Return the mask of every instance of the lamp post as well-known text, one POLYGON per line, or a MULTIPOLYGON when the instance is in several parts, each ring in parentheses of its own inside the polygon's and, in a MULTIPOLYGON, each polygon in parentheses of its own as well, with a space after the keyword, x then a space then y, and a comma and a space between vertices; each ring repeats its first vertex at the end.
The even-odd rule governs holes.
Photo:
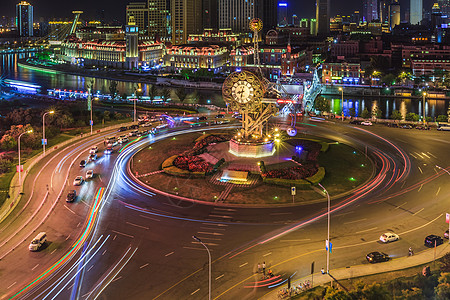
POLYGON ((343 87, 339 87, 339 91, 341 92, 341 98, 342 106, 341 104, 342 116, 342 121, 344 121, 344 113, 343 109, 344 103, 343 90, 344 92, 343 87))
POLYGON ((329 258, 331 242, 330 241, 330 197, 328 191, 319 183, 318 185, 323 189, 327 196, 328 204, 328 211, 327 216, 328 214, 327 229, 327 256, 326 269, 328 275, 329 273, 329 258))
POLYGON ((139 88, 135 90, 135 96, 136 96, 134 100, 134 122, 136 122, 136 102, 138 99, 138 91, 139 93, 143 90, 140 88, 139 88))
POLYGON ((19 185, 21 189, 22 184, 21 171, 22 171, 21 162, 21 158, 20 139, 22 136, 23 135, 27 133, 31 133, 34 131, 32 130, 28 130, 28 131, 21 133, 18 138, 18 161, 19 167, 18 165, 19 177, 19 185))
POLYGON ((209 300, 211 300, 211 255, 209 250, 207 246, 197 237, 196 236, 192 236, 192 238, 204 246, 208 253, 209 263, 209 300))
POLYGON ((423 118, 423 123, 425 127, 426 124, 425 109, 425 101, 427 94, 426 92, 423 92, 422 110, 423 118))
POLYGON ((52 114, 54 113, 53 109, 52 111, 47 112, 43 114, 43 138, 42 142, 43 146, 43 156, 45 156, 46 145, 45 134, 45 116, 48 114, 52 114))

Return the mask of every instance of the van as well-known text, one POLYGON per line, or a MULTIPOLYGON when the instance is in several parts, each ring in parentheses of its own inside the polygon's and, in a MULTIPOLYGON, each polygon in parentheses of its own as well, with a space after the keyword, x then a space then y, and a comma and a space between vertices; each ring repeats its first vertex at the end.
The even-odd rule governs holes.
POLYGON ((46 243, 47 239, 46 232, 40 232, 31 242, 29 246, 29 250, 32 251, 37 251, 46 243))

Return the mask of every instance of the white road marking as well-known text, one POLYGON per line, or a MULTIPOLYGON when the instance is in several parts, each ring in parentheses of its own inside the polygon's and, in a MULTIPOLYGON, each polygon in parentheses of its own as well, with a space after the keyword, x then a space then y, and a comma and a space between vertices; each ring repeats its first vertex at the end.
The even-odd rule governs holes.
POLYGON ((419 166, 418 168, 421 173, 422 175, 423 173, 423 172, 421 168, 419 166))
POLYGON ((204 240, 211 240, 220 241, 223 239, 218 238, 204 237, 200 236, 198 237, 202 240, 206 239, 204 240))
POLYGON ((423 185, 422 183, 418 191, 419 192, 420 192, 423 186, 423 185))
POLYGON ((141 266, 140 265, 140 269, 147 267, 149 264, 150 263, 147 263, 141 266))
POLYGON ((70 285, 67 289, 67 290, 71 290, 73 288, 74 284, 70 285))
POLYGON ((415 215, 419 213, 425 209, 423 208, 421 209, 412 215, 415 215))
MULTIPOLYGON (((196 250, 204 251, 205 249, 203 247, 201 248, 188 247, 184 246, 183 248, 185 249, 196 250)), ((210 250, 211 252, 211 249, 210 250)))
POLYGON ((167 254, 166 253, 165 257, 169 256, 175 253, 173 252, 171 252, 167 254))
POLYGON ((412 153, 409 154, 414 157, 416 159, 418 158, 412 153))
POLYGON ((245 263, 239 266, 240 268, 248 264, 248 262, 245 263))
POLYGON ((104 250, 102 254, 102 257, 106 252, 107 250, 104 250))
POLYGON ((33 271, 40 265, 38 264, 34 266, 31 270, 33 271))
POLYGON ((101 175, 98 175, 99 178, 102 183, 103 181, 101 177, 101 175))
POLYGON ((401 188, 403 188, 406 183, 406 181, 403 181, 401 188))
POLYGON ((206 234, 213 235, 217 236, 215 235, 220 235, 220 236, 224 234, 220 233, 212 232, 214 233, 208 232, 196 232, 200 234, 206 234))
POLYGON ((272 213, 269 215, 283 215, 292 214, 292 212, 288 212, 284 213, 272 213))
POLYGON ((116 231, 112 230, 112 232, 125 236, 132 238, 134 238, 134 236, 132 235, 130 235, 116 231))
POLYGON ((421 158, 422 159, 423 159, 422 155, 416 152, 414 153, 421 158))
POLYGON ((218 215, 210 214, 209 217, 213 217, 224 218, 232 218, 232 216, 222 215, 218 215))
POLYGON ((404 202, 404 203, 396 207, 395 209, 399 209, 399 208, 407 203, 408 202, 404 202))
POLYGON ((193 295, 199 291, 201 289, 198 289, 196 290, 189 295, 193 295))
POLYGON ((81 224, 81 223, 80 221, 77 225, 77 229, 81 224))
POLYGON ((90 205, 85 201, 81 199, 80 201, 86 205, 86 206, 90 207, 90 205))
POLYGON ((379 227, 376 227, 369 229, 356 232, 355 231, 356 234, 361 233, 362 233, 374 230, 378 228, 379 227))
POLYGON ((297 240, 280 240, 280 242, 297 242, 308 241, 312 239, 299 239, 297 240))
POLYGON ((53 254, 57 249, 55 249, 49 254, 53 254))
POLYGON ((429 152, 427 152, 429 155, 435 158, 438 158, 436 156, 429 152))
POLYGON ((230 211, 234 211, 233 212, 237 210, 235 209, 230 209, 226 208, 214 207, 214 210, 230 211))
POLYGON ((221 275, 214 279, 217 280, 221 278, 224 277, 224 274, 221 275))
POLYGON ((147 227, 135 224, 130 222, 126 222, 126 224, 127 224, 140 228, 144 229, 149 230, 149 227, 147 227))
POLYGON ((422 155, 429 159, 432 158, 426 154, 427 153, 422 152, 422 155))
POLYGON ((350 224, 359 222, 367 220, 367 218, 363 218, 363 219, 356 220, 348 222, 343 223, 345 224, 350 224))
POLYGON ((143 215, 140 215, 140 217, 141 217, 152 220, 157 221, 161 221, 161 220, 154 218, 143 215))
POLYGON ((214 230, 219 230, 224 231, 227 229, 223 228, 212 228, 204 227, 200 227, 200 229, 205 229, 209 230, 213 229, 214 230))
POLYGON ((352 211, 343 213, 339 214, 336 214, 335 217, 339 216, 343 216, 348 214, 355 213, 352 211))
MULTIPOLYGON (((202 243, 209 246, 218 246, 218 244, 212 243, 202 243)), ((202 244, 200 242, 196 242, 192 241, 191 243, 194 244, 202 244)))
POLYGON ((65 205, 63 206, 70 211, 72 213, 76 215, 76 213, 68 207, 65 205))
POLYGON ((117 237, 117 233, 113 238, 114 241, 117 237))
POLYGON ((90 267, 89 268, 87 271, 88 272, 95 266, 93 265, 90 267))
POLYGON ((436 196, 439 194, 441 187, 439 187, 436 193, 436 196))
POLYGON ((435 169, 437 168, 433 168, 433 169, 437 175, 439 172, 435 169))
POLYGON ((116 281, 122 278, 122 276, 120 276, 111 281, 111 283, 116 281))
POLYGON ((264 254, 263 257, 267 256, 272 254, 272 252, 271 252, 264 254))
POLYGON ((17 283, 18 282, 15 282, 13 283, 9 286, 6 288, 9 289, 17 283))
POLYGON ((221 227, 225 227, 229 226, 227 224, 213 223, 201 223, 204 225, 217 226, 221 227))
POLYGON ((70 234, 69 234, 66 239, 67 240, 70 238, 70 234))

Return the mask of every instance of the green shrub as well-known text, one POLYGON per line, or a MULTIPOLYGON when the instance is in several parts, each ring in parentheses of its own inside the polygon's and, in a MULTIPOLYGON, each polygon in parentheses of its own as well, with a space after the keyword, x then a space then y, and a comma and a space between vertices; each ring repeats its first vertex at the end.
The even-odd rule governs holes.
POLYGON ((305 179, 306 180, 310 182, 311 182, 311 184, 315 185, 322 181, 325 176, 325 168, 321 167, 319 167, 319 168, 315 175, 312 176, 305 179))

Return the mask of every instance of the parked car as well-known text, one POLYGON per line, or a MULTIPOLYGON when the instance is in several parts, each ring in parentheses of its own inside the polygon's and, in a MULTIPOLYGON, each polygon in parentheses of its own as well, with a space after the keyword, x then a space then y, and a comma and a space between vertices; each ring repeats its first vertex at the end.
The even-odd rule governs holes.
POLYGON ((361 122, 361 125, 368 126, 372 126, 373 125, 372 122, 368 121, 365 121, 361 122))
POLYGON ((430 128, 431 127, 427 126, 420 125, 416 127, 416 129, 421 130, 430 130, 430 128))
POLYGON ((80 167, 85 167, 86 165, 86 160, 81 160, 80 163, 80 167))
POLYGON ((382 234, 380 237, 380 241, 383 241, 381 242, 386 243, 396 241, 400 238, 399 237, 397 234, 390 232, 389 232, 382 234))
POLYGON ((152 125, 149 121, 143 124, 142 123, 142 127, 151 127, 152 125))
POLYGON ((396 123, 387 123, 388 128, 389 127, 398 128, 398 124, 396 123))
POLYGON ((97 158, 97 154, 90 154, 88 158, 88 161, 91 162, 95 161, 97 158))
POLYGON ((408 124, 405 124, 400 127, 403 129, 413 129, 413 127, 412 126, 408 124))
POLYGON ((424 244, 426 247, 430 247, 431 248, 435 246, 439 246, 439 245, 443 244, 443 240, 440 236, 432 235, 428 235, 425 239, 424 244))
POLYGON ((75 186, 80 186, 84 181, 84 180, 82 176, 78 176, 74 179, 73 184, 75 186))
POLYGON ((88 170, 86 173, 86 179, 92 179, 94 177, 94 173, 93 170, 88 170))
POLYGON ((140 126, 135 124, 130 126, 129 125, 129 129, 138 129, 139 127, 140 126))
POLYGON ((137 136, 139 132, 138 130, 134 130, 130 132, 129 134, 130 138, 132 136, 137 136))
POLYGON ((70 190, 67 195, 66 200, 66 202, 74 202, 76 198, 76 191, 74 190, 70 190))
POLYGON ((225 115, 223 114, 219 114, 214 117, 216 118, 225 118, 225 115))
POLYGON ((140 132, 140 135, 143 136, 148 134, 149 133, 148 130, 144 130, 140 132))
POLYGON ((113 153, 113 148, 109 146, 110 147, 108 147, 104 150, 104 154, 107 154, 108 155, 113 153))
POLYGON ((450 125, 440 125, 437 129, 437 130, 442 131, 450 131, 450 125))
POLYGON ((89 152, 90 154, 94 154, 98 152, 98 147, 97 146, 93 146, 90 150, 89 152))
POLYGON ((127 129, 127 127, 120 127, 118 130, 120 132, 128 130, 127 129))
POLYGON ((387 261, 391 258, 386 254, 381 252, 372 252, 368 254, 367 253, 366 259, 367 259, 369 263, 375 263, 387 261))
POLYGON ((47 237, 46 232, 40 232, 31 242, 29 246, 29 250, 32 251, 37 251, 46 243, 47 239, 47 237))
POLYGON ((125 143, 127 143, 129 140, 127 135, 123 135, 119 137, 118 142, 122 144, 125 143))
POLYGON ((207 120, 207 117, 205 116, 202 116, 198 117, 198 120, 207 120))
POLYGON ((348 123, 351 124, 357 125, 361 124, 361 121, 356 120, 352 120, 348 123))

